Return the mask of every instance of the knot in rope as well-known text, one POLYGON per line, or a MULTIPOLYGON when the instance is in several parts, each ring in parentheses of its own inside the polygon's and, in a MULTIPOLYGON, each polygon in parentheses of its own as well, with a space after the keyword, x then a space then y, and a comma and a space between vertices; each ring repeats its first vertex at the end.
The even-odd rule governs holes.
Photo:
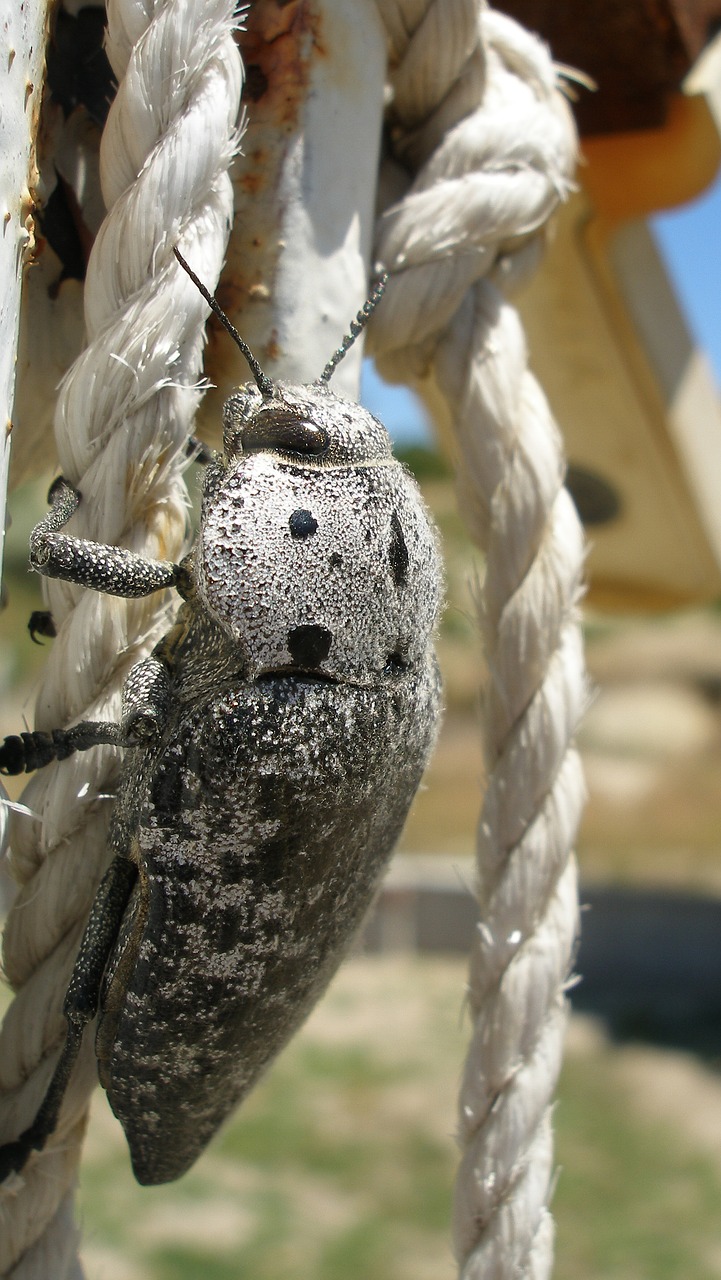
POLYGON ((480 0, 453 0, 452 9, 436 0, 425 6, 395 4, 387 15, 391 58, 390 148, 396 165, 394 186, 405 184, 403 195, 384 208, 376 226, 375 257, 391 275, 386 301, 370 327, 370 349, 381 361, 381 371, 393 379, 424 370, 437 340, 476 280, 487 276, 506 286, 535 264, 546 221, 571 188, 576 158, 576 135, 568 106, 558 90, 556 72, 546 46, 508 17, 488 10, 480 0), (424 7, 425 11, 415 30, 400 22, 400 13, 424 7))

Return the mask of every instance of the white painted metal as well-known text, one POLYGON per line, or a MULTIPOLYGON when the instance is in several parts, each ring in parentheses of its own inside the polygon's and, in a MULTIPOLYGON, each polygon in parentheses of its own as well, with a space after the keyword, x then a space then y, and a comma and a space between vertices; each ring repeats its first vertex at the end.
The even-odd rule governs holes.
MULTIPOLYGON (((275 308, 282 320, 278 336, 283 355, 278 362, 286 378, 302 380, 319 375, 318 352, 329 358, 348 326, 351 316, 365 300, 377 181, 385 62, 385 41, 375 4, 351 0, 332 0, 324 5, 324 22, 329 44, 328 57, 315 62, 298 134, 287 151, 280 185, 281 237, 287 246, 276 281, 275 308)), ((347 356, 334 377, 334 390, 354 398, 358 395, 361 358, 360 348, 347 356)))
MULTIPOLYGON (((235 225, 219 297, 271 376, 299 382, 316 379, 366 297, 378 174, 386 52, 385 37, 374 0, 317 0, 305 7, 310 19, 295 41, 305 82, 300 92, 292 83, 292 66, 287 73, 297 97, 291 122, 283 118, 282 94, 272 91, 255 101, 247 93, 248 126, 234 180, 236 195, 235 225)), ((206 372, 219 389, 205 398, 202 413, 207 422, 219 421, 220 405, 234 386, 249 379, 242 359, 223 335, 206 353, 206 372)), ((334 373, 332 389, 353 399, 358 397, 362 352, 359 343, 334 373)), ((273 0, 271 15, 281 13, 273 0)))
POLYGON ((48 0, 0 0, 0 565, 5 532, 5 507, 19 322, 22 269, 33 244, 33 203, 31 191, 35 181, 34 149, 42 82, 48 0))

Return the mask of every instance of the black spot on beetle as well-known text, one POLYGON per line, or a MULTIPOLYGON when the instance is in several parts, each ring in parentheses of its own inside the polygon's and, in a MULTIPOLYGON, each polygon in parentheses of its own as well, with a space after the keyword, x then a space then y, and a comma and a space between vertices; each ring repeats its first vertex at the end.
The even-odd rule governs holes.
POLYGON ((398 676, 403 674, 408 668, 408 662, 401 652, 397 650, 388 656, 385 666, 385 674, 392 676, 398 676))
POLYGON ((343 562, 343 558, 341 554, 337 552, 332 552, 329 558, 329 565, 333 568, 338 568, 342 567, 343 562))
POLYGON ((388 552, 391 569, 396 586, 400 588, 406 583, 409 561, 409 557, 398 514, 394 511, 391 518, 391 537, 388 552))
POLYGON ((293 538, 301 540, 308 538, 315 534, 319 524, 310 511, 302 509, 298 509, 293 512, 289 518, 289 525, 291 534, 293 538))
POLYGON ((314 624, 297 626, 288 632, 288 647, 292 660, 296 665, 311 669, 319 666, 328 656, 333 638, 332 634, 327 628, 314 624))
POLYGON ((259 821, 264 822, 275 819, 281 807, 282 799, 283 781, 282 777, 275 773, 263 773, 256 778, 256 786, 255 805, 259 821))
POLYGON ((257 942, 257 925, 254 918, 255 912, 251 893, 248 893, 248 899, 240 910, 237 903, 220 910, 217 903, 214 907, 214 914, 212 938, 212 944, 215 951, 220 954, 245 948, 252 949, 257 942))
MULTIPOLYGON (((176 884, 186 886, 197 882, 197 869, 191 860, 184 861, 179 859, 173 865, 173 879, 176 884)), ((232 883, 237 883, 237 868, 234 868, 235 874, 234 879, 227 882, 232 883)))

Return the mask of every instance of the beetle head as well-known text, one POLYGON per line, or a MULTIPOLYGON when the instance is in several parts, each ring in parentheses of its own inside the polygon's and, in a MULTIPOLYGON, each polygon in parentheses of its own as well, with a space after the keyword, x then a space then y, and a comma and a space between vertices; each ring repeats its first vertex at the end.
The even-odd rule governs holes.
POLYGON ((333 394, 324 383, 296 385, 277 382, 271 399, 265 399, 252 383, 239 388, 225 403, 223 415, 223 437, 225 458, 230 465, 259 452, 268 453, 307 469, 368 463, 392 459, 390 439, 383 425, 365 409, 333 394))
POLYGON ((383 425, 363 408, 335 395, 327 386, 334 369, 363 328, 383 292, 383 280, 352 323, 350 332, 314 384, 272 383, 199 281, 193 279, 245 353, 256 381, 236 390, 224 406, 224 457, 207 467, 194 576, 200 601, 244 655, 247 675, 252 678, 290 673, 364 685, 392 682, 425 661, 439 605, 441 577, 435 536, 413 480, 393 458, 389 437, 383 425))
POLYGON ((362 332, 384 293, 388 275, 383 273, 350 326, 350 330, 325 366, 317 381, 302 387, 273 382, 263 370, 245 341, 175 246, 174 255, 238 346, 249 364, 255 383, 240 387, 224 405, 224 454, 228 462, 241 456, 261 451, 282 455, 312 465, 326 461, 337 464, 370 461, 390 454, 390 445, 384 427, 362 409, 337 413, 347 403, 329 393, 328 384, 335 369, 362 332), (359 449, 357 439, 359 426, 363 429, 364 441, 359 449), (350 432, 344 430, 344 424, 353 428, 350 432))

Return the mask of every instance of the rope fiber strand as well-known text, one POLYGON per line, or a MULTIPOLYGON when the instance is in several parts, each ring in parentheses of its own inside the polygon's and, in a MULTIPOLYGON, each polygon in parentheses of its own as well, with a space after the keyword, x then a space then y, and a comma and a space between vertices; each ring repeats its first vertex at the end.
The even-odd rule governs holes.
MULTIPOLYGON (((73 520, 73 533, 163 560, 178 560, 186 538, 185 448, 196 408, 206 306, 171 254, 176 241, 212 288, 218 277, 232 218, 232 190, 227 171, 236 149, 242 66, 233 36, 234 0, 109 0, 107 50, 119 87, 101 143, 101 178, 107 213, 90 257, 85 292, 87 347, 63 382, 55 420, 58 454, 63 475, 86 497, 73 520)), ((6 975, 17 993, 0 1039, 0 1141, 12 1138, 33 1120, 64 1039, 63 998, 87 913, 107 862, 106 831, 119 762, 113 748, 101 748, 35 774, 24 792, 24 802, 40 819, 14 823, 12 867, 21 887, 6 929, 4 960, 6 975)), ((36 728, 49 730, 83 719, 119 719, 119 690, 127 670, 152 647, 168 612, 151 598, 127 602, 46 579, 47 597, 58 631, 37 701, 36 728)), ((92 1036, 87 1036, 53 1139, 0 1193, 0 1274, 18 1280, 60 1280, 81 1275, 71 1211, 73 1183, 96 1071, 92 1036)))
POLYGON ((565 470, 559 434, 542 391, 528 369, 525 342, 517 313, 500 292, 523 279, 540 257, 545 222, 570 188, 576 159, 576 134, 547 49, 534 36, 477 0, 383 0, 378 9, 386 24, 391 54, 391 156, 386 159, 385 188, 395 193, 377 223, 376 261, 390 275, 386 301, 372 319, 368 338, 380 369, 391 381, 413 382, 446 422, 458 462, 459 495, 467 522, 487 561, 480 620, 488 671, 482 723, 488 779, 477 836, 477 885, 481 918, 471 959, 468 1001, 474 1027, 459 1102, 460 1165, 454 1211, 455 1248, 464 1280, 540 1280, 552 1271, 553 1225, 547 1206, 554 1172, 550 1109, 561 1060, 566 1014, 565 992, 577 934, 576 869, 571 852, 584 795, 583 777, 572 739, 587 694, 577 604, 582 589, 583 539, 577 514, 563 483, 565 470))

